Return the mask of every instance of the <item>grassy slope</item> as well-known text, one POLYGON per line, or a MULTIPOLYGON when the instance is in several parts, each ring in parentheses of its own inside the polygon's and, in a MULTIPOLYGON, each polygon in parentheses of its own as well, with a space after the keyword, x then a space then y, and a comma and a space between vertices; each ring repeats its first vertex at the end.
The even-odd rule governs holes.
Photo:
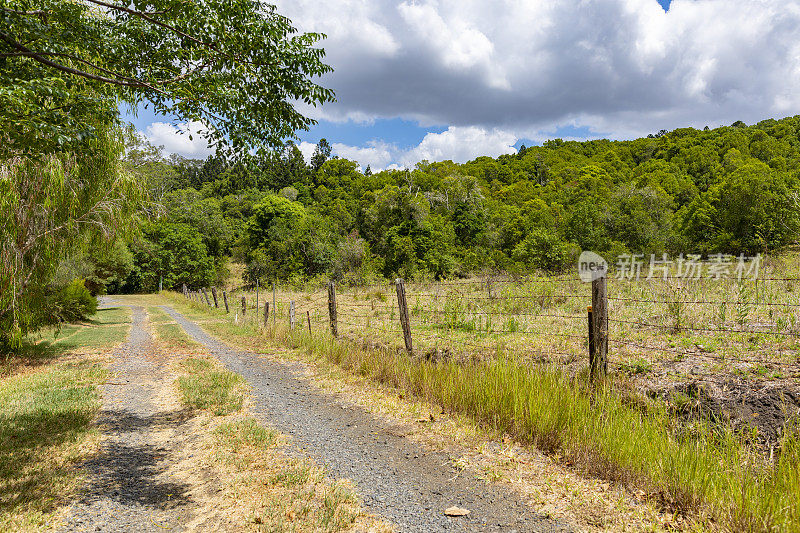
POLYGON ((73 466, 86 458, 96 449, 100 434, 92 423, 100 404, 97 386, 106 380, 107 373, 95 356, 124 339, 128 329, 128 310, 115 308, 99 311, 94 320, 86 324, 65 326, 60 332, 47 331, 38 344, 29 346, 23 355, 8 362, 5 372, 0 375, 0 530, 42 530, 53 525, 55 516, 75 493, 80 483, 80 475, 73 466))
MULTIPOLYGON (((348 370, 394 386, 452 411, 467 414, 483 424, 509 433, 548 451, 559 452, 584 469, 644 489, 674 510, 705 515, 736 531, 800 531, 800 450, 796 432, 787 432, 779 460, 772 465, 755 453, 736 435, 702 424, 685 425, 670 418, 665 410, 652 408, 644 412, 612 392, 593 394, 581 385, 555 371, 540 368, 535 370, 530 365, 512 358, 501 358, 488 363, 435 364, 410 358, 392 351, 374 352, 331 340, 328 334, 311 337, 301 329, 291 334, 280 328, 266 334, 293 345, 306 347, 313 355, 327 358, 348 370)), ((205 324, 209 330, 223 337, 248 337, 258 333, 255 327, 215 321, 205 324)), ((174 301, 197 317, 218 314, 204 306, 188 303, 175 295, 174 301)))

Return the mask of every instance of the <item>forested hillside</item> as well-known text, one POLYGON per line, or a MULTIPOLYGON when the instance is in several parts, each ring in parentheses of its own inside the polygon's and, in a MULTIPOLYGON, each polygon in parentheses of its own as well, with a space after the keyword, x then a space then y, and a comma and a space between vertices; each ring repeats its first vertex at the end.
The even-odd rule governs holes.
POLYGON ((796 242, 800 215, 800 116, 745 125, 741 122, 714 129, 683 128, 630 141, 565 141, 558 139, 497 158, 480 157, 465 164, 422 161, 414 169, 373 172, 353 161, 330 157, 330 145, 322 139, 309 165, 295 145, 280 154, 229 161, 218 155, 203 161, 162 158, 157 150, 132 137, 126 159, 130 169, 149 184, 151 192, 165 207, 164 215, 145 226, 143 237, 129 244, 130 251, 118 249, 121 263, 134 263, 122 288, 131 291, 155 290, 161 274, 167 287, 210 284, 225 277, 227 257, 246 263, 248 281, 327 276, 354 282, 397 275, 409 278, 442 278, 489 270, 524 271, 534 269, 557 271, 568 267, 583 248, 597 251, 612 259, 619 253, 765 253, 796 242))

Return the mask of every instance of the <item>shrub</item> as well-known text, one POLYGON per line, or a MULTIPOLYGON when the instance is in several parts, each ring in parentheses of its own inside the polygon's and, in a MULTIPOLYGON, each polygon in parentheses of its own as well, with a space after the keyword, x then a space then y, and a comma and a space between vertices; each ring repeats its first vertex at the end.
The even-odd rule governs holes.
POLYGON ((577 253, 573 250, 574 246, 567 242, 562 241, 558 235, 545 229, 536 228, 528 233, 523 240, 514 247, 513 254, 513 259, 530 267, 547 271, 560 271, 564 269, 570 264, 577 253))
POLYGON ((49 307, 52 322, 56 323, 81 321, 96 313, 98 304, 96 299, 85 286, 84 280, 76 280, 54 293, 49 307))

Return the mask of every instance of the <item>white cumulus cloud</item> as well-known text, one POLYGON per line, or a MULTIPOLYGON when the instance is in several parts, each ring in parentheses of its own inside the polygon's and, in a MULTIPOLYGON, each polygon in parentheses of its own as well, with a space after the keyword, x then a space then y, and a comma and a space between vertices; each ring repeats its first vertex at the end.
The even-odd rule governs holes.
POLYGON ((148 141, 155 146, 163 146, 164 151, 168 154, 178 154, 188 158, 202 159, 213 153, 214 149, 210 147, 204 137, 200 134, 205 128, 201 122, 180 123, 176 125, 160 122, 155 122, 148 126, 143 134, 148 141))
MULTIPOLYGON (((518 139, 512 134, 498 130, 488 130, 478 127, 451 127, 440 133, 431 132, 426 134, 419 144, 410 148, 401 148, 393 144, 378 140, 371 140, 363 146, 353 146, 341 143, 332 143, 332 154, 344 158, 357 161, 364 169, 369 165, 373 171, 395 168, 411 168, 417 163, 423 160, 434 161, 451 160, 455 162, 462 163, 474 158, 478 155, 496 156, 517 152, 513 145, 518 139)), ((302 143, 309 145, 312 154, 314 146, 309 143, 302 143)), ((306 154, 301 145, 301 150, 306 154)))
POLYGON ((278 7, 302 30, 328 33, 322 44, 335 71, 321 81, 337 93, 338 103, 304 110, 317 119, 367 121, 379 118, 400 118, 417 121, 424 126, 439 125, 501 130, 522 137, 529 132, 548 132, 561 125, 575 125, 620 138, 688 125, 715 126, 741 120, 750 123, 769 117, 800 113, 800 0, 674 0, 666 13, 655 0, 415 0, 329 0, 321 10, 316 0, 279 0, 278 7))

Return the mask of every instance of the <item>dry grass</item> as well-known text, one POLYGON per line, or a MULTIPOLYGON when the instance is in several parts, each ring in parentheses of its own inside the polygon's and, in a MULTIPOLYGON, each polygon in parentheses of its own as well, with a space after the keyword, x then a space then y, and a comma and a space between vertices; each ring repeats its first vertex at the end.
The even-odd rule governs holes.
POLYGON ((391 431, 427 447, 444 451, 455 458, 454 465, 465 475, 503 484, 516 491, 540 514, 575 525, 580 531, 680 530, 689 531, 701 528, 699 523, 664 511, 651 504, 643 491, 628 491, 623 485, 580 474, 567 466, 559 456, 546 455, 505 435, 478 425, 468 417, 444 411, 436 405, 410 398, 395 389, 353 374, 323 360, 310 359, 314 364, 307 366, 309 376, 321 389, 338 395, 340 401, 354 403, 380 417, 391 431))
MULTIPOLYGON (((609 278, 610 337, 609 364, 613 372, 638 379, 663 378, 677 380, 724 374, 738 376, 752 381, 791 380, 800 376, 800 315, 800 261, 796 252, 763 260, 760 272, 761 281, 726 279, 620 281, 609 278)), ((496 279, 487 286, 486 279, 457 280, 453 283, 410 283, 406 285, 415 349, 420 354, 444 352, 460 359, 489 359, 503 353, 535 362, 565 365, 573 372, 585 365, 587 328, 586 306, 591 304, 589 286, 571 275, 557 277, 533 276, 518 280, 496 279)), ((403 349, 395 288, 392 282, 368 287, 337 287, 339 330, 342 336, 367 344, 403 349)), ((249 309, 245 321, 260 322, 264 302, 270 301, 272 315, 278 325, 288 325, 289 301, 295 301, 297 328, 307 328, 306 312, 310 313, 313 331, 322 332, 328 329, 327 298, 325 287, 311 286, 294 289, 280 286, 273 306, 271 289, 259 292, 259 310, 249 309)), ((230 313, 239 313, 240 296, 246 295, 249 307, 255 306, 255 292, 236 292, 228 296, 237 303, 230 313)))
POLYGON ((324 470, 306 459, 299 459, 287 456, 283 450, 287 440, 273 431, 262 427, 252 418, 246 417, 222 423, 213 431, 212 452, 218 464, 222 465, 233 478, 227 496, 238 502, 236 512, 251 530, 280 532, 287 531, 305 532, 336 531, 391 531, 391 526, 373 517, 365 515, 350 483, 342 480, 334 481, 325 476, 324 470))
POLYGON ((222 369, 217 361, 210 358, 189 357, 182 360, 178 365, 183 373, 177 380, 177 385, 183 404, 194 409, 207 410, 218 416, 232 413, 241 410, 248 387, 241 376, 232 372, 222 369))

